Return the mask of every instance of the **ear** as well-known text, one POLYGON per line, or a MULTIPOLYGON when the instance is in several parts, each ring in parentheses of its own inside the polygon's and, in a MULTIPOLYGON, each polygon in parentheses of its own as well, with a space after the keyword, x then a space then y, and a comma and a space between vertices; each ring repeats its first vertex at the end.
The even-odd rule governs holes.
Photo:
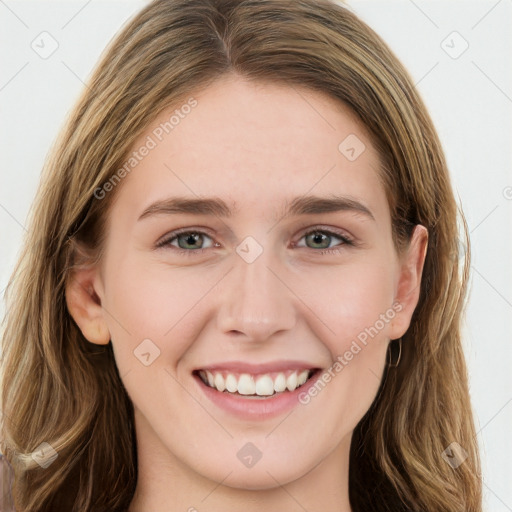
POLYGON ((399 267, 399 278, 395 295, 395 302, 399 307, 396 308, 397 313, 391 322, 390 339, 397 339, 404 335, 409 327, 411 319, 419 299, 422 273, 427 250, 428 238, 428 231, 423 225, 417 225, 414 230, 408 247, 400 258, 399 267))
POLYGON ((94 267, 84 267, 73 270, 66 285, 66 301, 69 312, 84 336, 88 341, 95 344, 104 345, 108 344, 110 340, 110 335, 107 324, 104 317, 104 311, 101 304, 102 288, 98 270, 94 267))

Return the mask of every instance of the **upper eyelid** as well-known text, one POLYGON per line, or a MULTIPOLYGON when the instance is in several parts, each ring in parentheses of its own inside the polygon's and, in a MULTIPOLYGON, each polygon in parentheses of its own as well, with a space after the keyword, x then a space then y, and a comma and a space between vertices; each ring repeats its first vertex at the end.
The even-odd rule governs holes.
POLYGON ((333 228, 318 226, 319 227, 314 227, 310 229, 306 229, 306 231, 303 231, 301 237, 306 236, 309 234, 317 232, 322 232, 342 238, 353 239, 352 235, 349 234, 345 232, 346 231, 341 232, 333 228))
POLYGON ((155 244, 157 247, 161 245, 166 244, 183 234, 196 233, 208 236, 213 240, 214 238, 207 228, 202 227, 200 228, 179 228, 165 234, 159 238, 155 244))

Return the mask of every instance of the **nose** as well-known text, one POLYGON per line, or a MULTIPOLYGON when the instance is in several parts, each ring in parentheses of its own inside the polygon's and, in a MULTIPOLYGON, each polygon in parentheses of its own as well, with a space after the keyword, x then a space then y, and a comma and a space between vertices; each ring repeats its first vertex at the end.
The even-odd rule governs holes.
POLYGON ((282 331, 292 330, 296 322, 296 308, 294 304, 294 295, 291 289, 287 286, 282 266, 267 250, 262 253, 255 261, 249 263, 236 254, 234 267, 222 281, 218 296, 219 304, 217 319, 217 325, 220 331, 225 334, 234 335, 247 341, 264 341, 282 331))

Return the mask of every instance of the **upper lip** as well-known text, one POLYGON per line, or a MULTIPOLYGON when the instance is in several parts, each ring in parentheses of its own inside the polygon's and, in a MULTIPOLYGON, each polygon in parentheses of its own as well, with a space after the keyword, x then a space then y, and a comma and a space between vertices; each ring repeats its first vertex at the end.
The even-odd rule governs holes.
POLYGON ((255 364, 239 361, 222 362, 201 367, 196 369, 196 371, 205 370, 212 372, 217 371, 222 371, 253 374, 261 374, 273 372, 282 372, 290 370, 316 369, 320 367, 305 361, 289 361, 284 360, 265 363, 255 364))

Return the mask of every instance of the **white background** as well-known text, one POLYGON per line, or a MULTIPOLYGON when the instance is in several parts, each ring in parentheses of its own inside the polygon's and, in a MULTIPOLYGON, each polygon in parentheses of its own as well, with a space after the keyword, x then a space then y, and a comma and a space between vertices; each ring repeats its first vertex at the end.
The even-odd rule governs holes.
MULTIPOLYGON (((359 0, 349 2, 350 7, 384 38, 408 69, 431 114, 444 146, 456 192, 465 212, 471 233, 472 259, 471 297, 467 312, 464 341, 469 367, 472 399, 477 421, 478 440, 482 449, 484 476, 485 510, 491 512, 512 511, 512 371, 512 246, 512 0, 482 1, 359 0), (467 44, 467 50, 454 59, 467 44)), ((118 29, 146 2, 94 0, 56 2, 0 0, 0 290, 2 296, 19 250, 28 211, 34 195, 45 155, 104 47, 118 29), (58 49, 47 59, 41 58, 30 46, 46 30, 58 43, 58 49)))

